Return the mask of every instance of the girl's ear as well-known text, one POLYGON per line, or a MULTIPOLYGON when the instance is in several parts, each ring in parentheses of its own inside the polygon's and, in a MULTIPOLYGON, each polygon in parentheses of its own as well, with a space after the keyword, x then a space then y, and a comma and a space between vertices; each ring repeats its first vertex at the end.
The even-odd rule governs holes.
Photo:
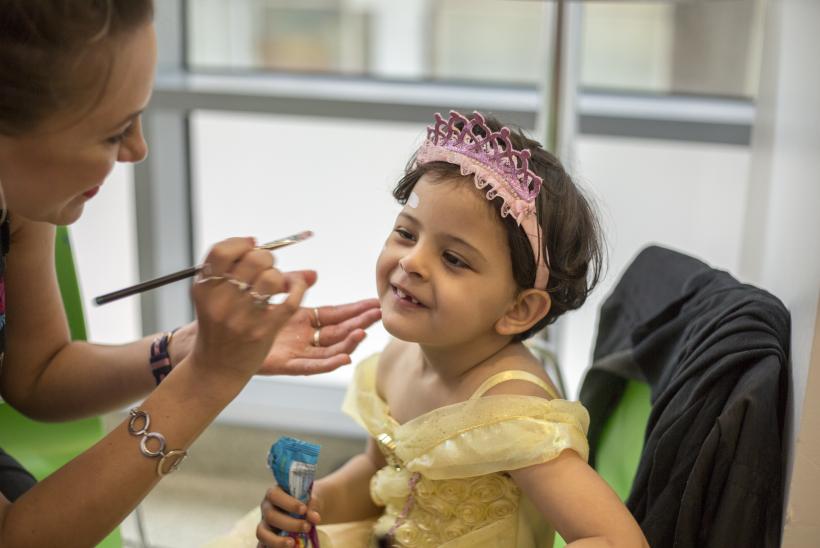
POLYGON ((514 302, 502 317, 495 324, 496 332, 501 335, 512 336, 525 332, 547 315, 551 306, 551 298, 546 291, 532 288, 523 291, 518 294, 514 302))

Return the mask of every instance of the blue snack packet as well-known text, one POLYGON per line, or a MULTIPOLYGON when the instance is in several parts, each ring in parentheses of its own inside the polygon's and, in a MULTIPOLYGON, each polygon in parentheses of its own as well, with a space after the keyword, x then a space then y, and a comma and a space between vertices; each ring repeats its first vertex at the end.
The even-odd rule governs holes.
MULTIPOLYGON (((272 445, 268 455, 268 465, 271 469, 278 485, 286 492, 301 502, 308 504, 315 474, 320 449, 319 445, 288 437, 282 437, 272 445)), ((314 526, 310 533, 298 533, 280 532, 280 536, 290 536, 296 541, 295 548, 319 548, 318 537, 314 526)), ((297 518, 304 518, 304 516, 296 514, 290 515, 297 518)))

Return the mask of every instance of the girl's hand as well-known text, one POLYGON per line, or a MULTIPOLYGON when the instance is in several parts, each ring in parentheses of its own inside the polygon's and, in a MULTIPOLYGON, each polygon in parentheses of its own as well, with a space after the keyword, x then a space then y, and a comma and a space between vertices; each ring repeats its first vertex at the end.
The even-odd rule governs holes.
MULTIPOLYGON (((380 319, 381 313, 378 299, 365 299, 357 302, 334 306, 324 306, 313 308, 301 307, 280 330, 259 372, 261 374, 309 375, 331 371, 351 362, 349 354, 353 352, 366 335, 364 330, 380 319), (317 314, 319 329, 318 346, 314 346, 314 338, 317 328, 317 314)), ((285 274, 287 280, 299 276, 304 277, 310 286, 315 282, 315 272, 294 272, 285 274)))
POLYGON ((204 262, 207 266, 195 282, 192 291, 198 324, 196 337, 191 355, 194 364, 204 373, 216 374, 220 379, 245 381, 258 370, 271 347, 276 334, 297 310, 308 285, 302 276, 285 277, 274 267, 271 252, 255 249, 252 238, 233 238, 221 242, 212 248, 204 262), (289 293, 281 304, 266 304, 266 297, 285 292, 289 293))
POLYGON ((269 548, 281 548, 294 546, 292 538, 278 536, 279 531, 302 533, 308 533, 314 525, 318 525, 320 521, 320 516, 318 512, 319 502, 316 496, 312 496, 307 505, 286 493, 278 485, 267 490, 260 506, 262 518, 256 529, 256 535, 260 545, 269 548), (289 513, 306 515, 306 519, 293 518, 289 513))

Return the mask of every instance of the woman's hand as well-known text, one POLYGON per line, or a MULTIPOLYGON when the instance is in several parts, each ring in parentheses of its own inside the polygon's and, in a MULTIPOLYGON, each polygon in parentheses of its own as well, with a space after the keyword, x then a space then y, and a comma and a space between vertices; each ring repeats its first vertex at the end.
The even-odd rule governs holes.
POLYGON ((308 285, 303 276, 285 276, 273 267, 273 257, 269 251, 255 249, 253 240, 249 238, 232 238, 219 243, 208 254, 202 274, 196 279, 192 292, 197 318, 197 335, 189 358, 202 373, 216 374, 220 379, 245 381, 258 370, 269 351, 279 330, 297 311, 308 285), (281 304, 267 304, 268 297, 284 292, 289 293, 281 304))
POLYGON ((312 527, 319 524, 320 518, 318 510, 320 506, 319 500, 314 494, 306 505, 283 491, 278 485, 267 490, 260 506, 262 518, 256 529, 256 535, 260 545, 269 548, 281 548, 294 546, 293 539, 277 535, 281 531, 300 533, 308 533, 312 527), (305 519, 295 518, 289 515, 290 513, 304 515, 305 519))
MULTIPOLYGON (((378 299, 368 299, 342 305, 311 308, 301 307, 280 329, 258 374, 310 375, 332 371, 341 366, 350 363, 350 355, 367 334, 363 331, 381 318, 378 299), (319 319, 320 330, 318 347, 313 345, 317 314, 319 319)), ((170 351, 172 364, 178 364, 190 353, 197 335, 197 322, 193 322, 178 329, 173 336, 170 351)), ((284 273, 286 279, 300 275, 309 287, 315 283, 316 273, 311 271, 284 273)))
MULTIPOLYGON (((294 375, 309 375, 331 371, 351 362, 349 354, 353 352, 366 335, 364 330, 380 319, 381 313, 378 299, 368 299, 335 306, 322 306, 314 308, 301 307, 279 331, 259 373, 269 375, 279 374, 294 375), (318 329, 318 342, 315 338, 318 329)), ((315 273, 307 272, 295 272, 286 274, 287 279, 293 276, 305 276, 310 286, 315 282, 315 273)))

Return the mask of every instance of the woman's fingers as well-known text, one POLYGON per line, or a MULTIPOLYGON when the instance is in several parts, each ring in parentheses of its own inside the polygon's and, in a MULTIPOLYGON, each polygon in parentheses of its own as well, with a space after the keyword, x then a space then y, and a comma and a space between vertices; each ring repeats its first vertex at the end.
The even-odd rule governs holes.
POLYGON ((301 270, 299 271, 289 271, 283 273, 286 278, 289 278, 293 276, 297 276, 303 279, 308 286, 308 287, 312 287, 316 283, 318 276, 316 271, 312 270, 301 270))
POLYGON ((326 347, 330 347, 349 338, 349 335, 359 330, 363 330, 369 327, 381 318, 381 311, 378 307, 374 309, 367 309, 356 316, 337 324, 325 324, 323 321, 320 334, 321 346, 326 347))
MULTIPOLYGON (((335 325, 357 317, 367 312, 379 309, 379 303, 378 299, 367 299, 356 302, 341 305, 317 307, 319 318, 321 324, 327 326, 335 325)), ((360 325, 358 326, 363 328, 367 326, 360 325)))
POLYGON ((247 253, 253 249, 255 243, 253 238, 229 238, 219 243, 212 248, 205 260, 208 267, 207 275, 221 276, 227 273, 233 268, 234 264, 238 261, 247 253))
POLYGON ((226 274, 230 275, 233 279, 250 284, 263 272, 272 268, 274 264, 273 254, 265 250, 253 249, 242 256, 241 260, 233 264, 226 274))

